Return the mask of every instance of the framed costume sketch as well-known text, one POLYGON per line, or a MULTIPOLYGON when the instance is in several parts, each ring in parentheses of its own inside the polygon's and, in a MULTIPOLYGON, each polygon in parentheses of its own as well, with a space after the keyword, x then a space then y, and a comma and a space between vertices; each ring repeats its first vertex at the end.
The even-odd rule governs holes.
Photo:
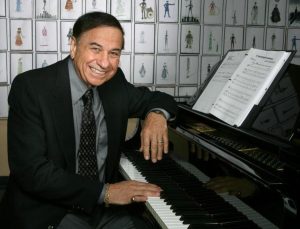
POLYGON ((264 28, 262 27, 247 27, 246 34, 246 39, 245 48, 248 49, 253 48, 264 49, 264 28))
POLYGON ((300 24, 300 2, 297 0, 289 0, 288 11, 288 25, 291 26, 299 26, 300 24))
POLYGON ((130 82, 132 81, 130 81, 131 75, 131 54, 122 54, 120 58, 119 66, 122 70, 124 74, 127 81, 130 82))
POLYGON ((136 0, 135 3, 135 22, 155 22, 156 15, 155 8, 156 10, 155 4, 155 0, 136 0))
POLYGON ((179 83, 182 84, 197 84, 198 78, 198 73, 199 67, 198 69, 199 63, 199 56, 197 55, 181 55, 179 59, 179 83))
POLYGON ((199 53, 200 51, 200 26, 195 24, 182 24, 181 27, 181 37, 180 52, 183 53, 199 53))
POLYGON ((131 8, 132 10, 131 3, 133 1, 123 0, 111 0, 111 14, 117 18, 117 19, 122 21, 123 20, 131 20, 131 8))
POLYGON ((181 22, 186 23, 199 23, 200 21, 201 2, 202 1, 196 0, 182 0, 181 3, 181 22))
POLYGON ((243 34, 244 30, 243 27, 231 27, 227 26, 229 27, 225 27, 225 31, 224 35, 225 37, 224 48, 224 52, 222 53, 226 53, 229 50, 236 50, 243 49, 243 34))
POLYGON ((216 64, 220 61, 220 56, 202 56, 201 65, 200 83, 201 84, 203 84, 207 78, 209 74, 213 69, 216 64))
POLYGON ((227 25, 231 25, 236 26, 244 25, 245 20, 246 8, 246 0, 227 0, 226 3, 226 19, 225 21, 227 25))
POLYGON ((57 19, 58 11, 58 4, 57 0, 35 0, 35 6, 36 18, 39 19, 57 19))
POLYGON ((102 1, 96 0, 85 0, 85 8, 86 12, 99 11, 103 12, 107 12, 107 0, 100 0, 102 1))
POLYGON ((202 51, 204 55, 221 55, 222 45, 223 41, 222 36, 222 27, 220 26, 204 26, 203 33, 203 44, 202 51))
POLYGON ((40 68, 45 67, 52 64, 57 62, 58 61, 58 57, 57 53, 37 53, 36 56, 36 68, 40 68))
POLYGON ((178 24, 176 23, 160 23, 158 24, 158 28, 157 43, 158 41, 157 48, 157 52, 160 53, 177 53, 178 49, 178 24))
POLYGON ((11 53, 10 56, 10 72, 11 78, 10 76, 11 83, 13 80, 17 75, 29 70, 33 69, 33 57, 32 53, 11 53))
POLYGON ((163 92, 172 96, 175 96, 175 88, 173 87, 157 87, 156 86, 155 91, 158 91, 163 92))
POLYGON ((121 25, 123 29, 125 34, 124 35, 124 50, 123 48, 122 52, 131 52, 132 50, 132 23, 130 22, 120 22, 121 25))
POLYGON ((75 22, 73 21, 61 21, 61 34, 60 32, 61 38, 60 36, 61 42, 61 51, 64 52, 69 52, 70 50, 70 44, 71 38, 73 34, 73 26, 75 22))
POLYGON ((135 55, 134 58, 134 76, 133 83, 140 84, 153 84, 154 68, 154 55, 148 55, 135 55))
POLYGON ((273 26, 284 26, 286 21, 286 8, 287 0, 269 0, 268 11, 268 18, 267 16, 268 25, 273 26))
POLYGON ((1 17, 5 17, 6 15, 6 1, 4 0, 0 0, 0 15, 1 17))
POLYGON ((287 42, 286 49, 291 50, 295 50, 297 51, 295 55, 298 56, 300 55, 300 52, 298 51, 300 46, 300 30, 298 29, 294 29, 294 28, 292 29, 288 29, 287 38, 287 42))
POLYGON ((267 28, 266 37, 265 42, 266 40, 265 48, 266 46, 266 50, 283 50, 284 48, 284 29, 280 28, 276 28, 272 27, 273 28, 267 28))
POLYGON ((175 84, 176 82, 176 74, 177 70, 176 68, 177 64, 177 60, 176 55, 157 55, 156 60, 156 84, 175 84))
POLYGON ((36 40, 35 45, 36 43, 36 51, 57 51, 58 42, 57 41, 57 22, 55 21, 36 21, 36 31, 35 36, 36 34, 36 40))
POLYGON ((221 0, 204 0, 204 10, 203 8, 204 16, 204 24, 222 24, 222 20, 223 2, 225 1, 221 0))
POLYGON ((8 102, 7 104, 8 96, 8 86, 0 86, 0 108, 1 106, 0 113, 0 118, 8 117, 8 102))
POLYGON ((15 1, 10 1, 9 7, 10 17, 13 18, 32 18, 33 14, 33 0, 13 0, 15 1))
POLYGON ((60 3, 61 3, 60 8, 61 19, 76 19, 80 16, 81 16, 83 12, 82 5, 82 0, 75 0, 77 1, 71 0, 61 0, 60 3))
POLYGON ((8 67, 7 62, 7 53, 5 52, 0 52, 0 84, 7 84, 8 82, 7 65, 8 67))
POLYGON ((2 34, 0 37, 0 50, 7 50, 8 47, 7 42, 8 44, 7 37, 8 37, 7 34, 7 22, 6 18, 0 18, 0 30, 2 34))
POLYGON ((26 20, 13 19, 15 20, 10 20, 10 35, 11 33, 10 42, 10 46, 11 50, 32 50, 32 20, 24 19, 26 20))
POLYGON ((264 25, 265 23, 266 5, 266 0, 259 0, 261 1, 253 0, 248 0, 248 7, 247 13, 248 11, 247 18, 247 24, 250 25, 264 25))
POLYGON ((158 3, 158 13, 159 13, 158 17, 158 21, 161 22, 178 22, 179 0, 159 0, 158 3))
POLYGON ((134 38, 135 44, 135 53, 154 53, 155 33, 155 25, 153 24, 135 24, 135 40, 134 38))

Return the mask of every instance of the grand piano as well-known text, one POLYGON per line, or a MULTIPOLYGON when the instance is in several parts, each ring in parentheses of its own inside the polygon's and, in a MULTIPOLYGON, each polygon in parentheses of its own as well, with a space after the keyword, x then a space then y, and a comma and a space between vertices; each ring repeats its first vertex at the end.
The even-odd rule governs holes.
POLYGON ((147 208, 161 228, 233 228, 237 229, 250 228, 300 228, 299 209, 300 187, 300 126, 299 122, 300 108, 300 67, 290 64, 287 70, 265 102, 251 119, 245 127, 233 127, 212 116, 195 111, 191 108, 201 91, 201 87, 196 95, 183 102, 178 103, 179 112, 176 122, 169 125, 170 134, 177 137, 170 140, 171 152, 156 164, 144 160, 141 155, 131 150, 124 151, 120 166, 120 170, 125 178, 155 183, 161 186, 163 190, 161 198, 150 198, 146 203, 147 208), (184 140, 188 147, 186 152, 180 152, 180 148, 176 146, 176 138, 184 140))

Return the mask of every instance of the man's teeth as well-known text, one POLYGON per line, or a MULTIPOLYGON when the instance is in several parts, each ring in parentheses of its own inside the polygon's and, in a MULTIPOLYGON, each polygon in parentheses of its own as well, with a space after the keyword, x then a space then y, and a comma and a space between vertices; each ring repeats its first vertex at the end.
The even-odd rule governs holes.
POLYGON ((91 67, 91 70, 96 73, 102 73, 104 72, 100 70, 102 69, 96 69, 98 68, 91 67))

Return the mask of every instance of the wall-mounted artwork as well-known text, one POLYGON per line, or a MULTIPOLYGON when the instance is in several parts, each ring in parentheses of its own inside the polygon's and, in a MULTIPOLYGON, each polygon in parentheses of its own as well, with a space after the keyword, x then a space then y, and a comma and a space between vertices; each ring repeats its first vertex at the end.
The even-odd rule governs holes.
POLYGON ((214 67, 220 60, 220 56, 202 56, 201 67, 201 72, 200 76, 201 84, 203 84, 207 78, 208 76, 212 71, 214 67))
POLYGON ((287 0, 270 0, 269 2, 268 11, 268 15, 267 22, 268 20, 268 25, 275 26, 284 26, 286 21, 286 6, 287 0))
POLYGON ((151 84, 153 83, 154 69, 154 55, 135 55, 134 58, 134 78, 133 83, 140 84, 151 84))
POLYGON ((123 48, 122 52, 131 52, 132 50, 132 24, 129 22, 121 22, 121 25, 123 29, 125 34, 124 37, 124 50, 123 48))
POLYGON ((0 52, 0 84, 6 84, 8 83, 7 64, 7 53, 5 52, 0 52))
POLYGON ((33 58, 32 53, 11 53, 10 58, 10 66, 11 82, 13 81, 16 76, 26 71, 33 69, 33 58))
POLYGON ((299 26, 300 24, 300 4, 299 0, 289 0, 288 11, 288 22, 289 26, 299 26))
POLYGON ((296 54, 294 55, 300 55, 300 51, 299 53, 298 51, 300 48, 300 30, 298 29, 288 29, 287 44, 286 49, 292 50, 296 50, 297 51, 296 54))
POLYGON ((61 38, 60 36, 61 42, 61 51, 64 52, 69 52, 70 50, 70 46, 71 38, 73 34, 73 29, 74 21, 62 21, 61 24, 61 38))
POLYGON ((99 11, 103 12, 107 12, 107 0, 85 0, 85 6, 86 12, 99 11))
POLYGON ((36 56, 36 68, 39 68, 46 67, 58 61, 58 58, 57 53, 37 53, 36 56))
POLYGON ((125 0, 111 0, 111 14, 115 16, 118 20, 131 20, 131 1, 125 0))
POLYGON ((178 51, 178 47, 177 49, 178 43, 178 24, 172 23, 160 23, 158 29, 157 42, 158 40, 157 51, 159 53, 177 53, 178 51))
POLYGON ((176 80, 176 70, 177 60, 176 55, 169 56, 165 55, 158 55, 156 61, 156 84, 175 84, 176 80))
POLYGON ((183 0, 181 3, 181 22, 186 23, 199 23, 200 21, 200 17, 201 1, 199 0, 183 0))
POLYGON ((57 22, 55 21, 36 21, 36 51, 57 51, 57 22))
POLYGON ((124 74, 127 81, 130 82, 132 81, 130 81, 131 75, 131 55, 129 54, 122 54, 120 58, 120 61, 119 66, 122 70, 124 74))
POLYGON ((1 33, 0 40, 0 50, 7 50, 7 45, 8 47, 7 42, 8 44, 7 39, 7 22, 5 18, 0 18, 0 29, 1 33))
POLYGON ((204 16, 204 24, 222 24, 222 18, 223 2, 225 1, 221 0, 204 0, 204 10, 203 8, 204 16))
POLYGON ((0 86, 0 118, 3 118, 8 116, 8 105, 7 101, 8 97, 8 87, 6 86, 0 86))
POLYGON ((179 5, 178 0, 159 0, 158 3, 159 18, 159 22, 178 22, 178 8, 179 10, 178 3, 179 5))
POLYGON ((82 0, 62 0, 60 1, 61 5, 60 7, 61 15, 61 19, 77 19, 83 13, 82 6, 82 0))
POLYGON ((237 26, 244 25, 245 18, 246 0, 227 0, 226 3, 226 24, 229 25, 237 26))
POLYGON ((155 0, 136 0, 135 3, 135 21, 138 22, 154 22, 156 17, 156 15, 155 8, 156 10, 155 4, 155 0))
POLYGON ((224 53, 225 53, 229 50, 235 50, 242 49, 243 47, 243 27, 225 27, 225 35, 224 49, 224 53))
POLYGON ((283 50, 284 48, 284 30, 281 28, 267 28, 266 39, 266 44, 265 46, 267 50, 283 50))
POLYGON ((35 4, 36 14, 36 18, 39 19, 57 19, 58 15, 58 4, 57 0, 36 0, 35 4))
POLYGON ((199 25, 191 24, 183 24, 181 27, 181 42, 180 46, 181 48, 180 52, 183 53, 199 53, 200 51, 200 27, 199 25))
POLYGON ((154 35, 155 31, 155 25, 153 24, 135 24, 135 53, 154 53, 154 43, 155 39, 154 35))
POLYGON ((25 19, 27 20, 10 20, 11 24, 10 25, 10 32, 11 36, 10 39, 10 44, 11 50, 32 50, 32 22, 33 21, 25 19))
POLYGON ((3 17, 1 16, 5 17, 6 15, 6 1, 4 0, 0 0, 0 16, 3 17))
POLYGON ((223 39, 222 38, 222 27, 220 26, 204 26, 203 43, 203 48, 202 46, 203 54, 208 55, 208 54, 213 55, 221 55, 223 39))
POLYGON ((9 8, 10 16, 10 17, 15 18, 32 18, 33 14, 33 0, 10 0, 9 8))
POLYGON ((250 0, 248 1, 248 5, 247 24, 250 25, 264 25, 265 23, 266 4, 266 0, 250 0))
POLYGON ((246 40, 245 47, 246 49, 255 48, 260 49, 264 49, 264 28, 260 27, 248 27, 246 33, 246 40))
POLYGON ((182 84, 197 84, 198 82, 198 76, 199 62, 199 58, 197 54, 197 56, 187 55, 182 55, 180 56, 179 67, 180 67, 179 72, 179 83, 182 84))

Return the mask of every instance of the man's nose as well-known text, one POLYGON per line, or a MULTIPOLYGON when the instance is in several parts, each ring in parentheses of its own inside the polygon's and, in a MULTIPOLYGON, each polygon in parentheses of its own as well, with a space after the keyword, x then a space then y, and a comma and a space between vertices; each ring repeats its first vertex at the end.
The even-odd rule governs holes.
POLYGON ((99 53, 97 57, 97 64, 98 64, 103 68, 107 68, 105 67, 109 66, 109 56, 108 52, 102 51, 104 52, 99 53))

